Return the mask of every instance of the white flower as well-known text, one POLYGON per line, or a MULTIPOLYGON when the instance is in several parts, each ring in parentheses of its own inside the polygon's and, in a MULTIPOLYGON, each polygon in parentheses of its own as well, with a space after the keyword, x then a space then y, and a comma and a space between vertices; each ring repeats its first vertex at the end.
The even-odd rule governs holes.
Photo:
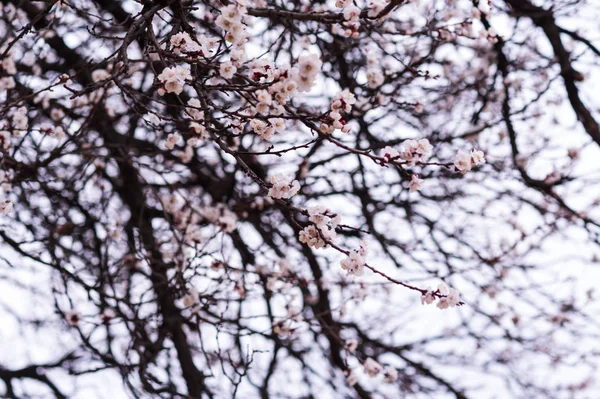
POLYGON ((16 87, 16 83, 13 77, 11 76, 6 76, 8 77, 4 77, 0 78, 0 90, 5 90, 12 89, 16 87))
POLYGON ((177 79, 183 83, 184 81, 191 80, 191 71, 190 66, 189 64, 185 64, 183 65, 179 65, 174 68, 175 75, 177 79))
POLYGON ((255 133, 259 134, 267 127, 267 123, 265 121, 258 119, 251 119, 249 123, 250 127, 252 128, 255 133))
POLYGON ((160 118, 155 114, 148 114, 146 121, 155 126, 161 125, 160 124, 160 118))
POLYGON ((372 17, 377 17, 385 7, 385 2, 381 0, 372 0, 368 2, 368 5, 370 9, 368 12, 368 16, 374 18, 372 17))
POLYGON ((1 202, 0 203, 0 216, 5 216, 9 214, 13 211, 13 203, 9 200, 5 200, 1 202))
POLYGON ((339 111, 340 110, 344 112, 349 113, 352 109, 352 105, 356 104, 356 99, 353 93, 346 89, 345 89, 333 98, 331 106, 331 111, 339 111))
POLYGON ((301 230, 299 234, 299 241, 309 246, 317 249, 322 248, 326 245, 325 241, 319 236, 319 232, 314 225, 310 225, 301 230))
POLYGON ((236 73, 237 69, 230 61, 228 61, 220 64, 219 71, 221 77, 225 79, 229 79, 233 78, 234 74, 236 73))
POLYGON ((322 62, 317 54, 309 54, 305 55, 299 57, 298 62, 298 69, 301 76, 312 77, 316 76, 319 72, 322 66, 322 62))
POLYGON ((490 7, 488 0, 479 0, 478 5, 478 9, 484 14, 489 14, 491 10, 490 7))
POLYGON ((358 250, 353 250, 349 253, 345 259, 341 261, 342 269, 346 270, 350 274, 357 276, 363 275, 364 270, 364 266, 366 263, 366 254, 367 250, 365 242, 361 242, 361 244, 358 250))
POLYGON ((13 59, 12 58, 12 51, 8 53, 8 55, 1 62, 0 64, 4 70, 8 75, 13 75, 17 73, 16 65, 15 64, 13 59))
POLYGON ((269 190, 268 194, 271 198, 280 199, 288 199, 297 194, 300 189, 299 181, 293 180, 281 174, 271 176, 271 182, 272 186, 269 190))
POLYGON ((193 98, 187 101, 188 106, 186 109, 187 114, 193 119, 196 120, 203 120, 204 118, 204 113, 201 109, 201 104, 198 98, 193 98))
POLYGON ((347 21, 351 21, 355 22, 359 20, 361 10, 357 7, 352 5, 349 6, 344 8, 343 12, 344 18, 347 21))
POLYGON ((327 213, 327 209, 321 205, 317 205, 308 208, 307 210, 309 214, 309 221, 315 223, 318 227, 322 227, 328 223, 330 218, 324 214, 327 213))
POLYGON ((382 150, 382 157, 388 162, 395 159, 396 158, 400 157, 400 153, 395 149, 393 147, 387 146, 382 150))
POLYGON ((365 373, 372 377, 376 376, 383 370, 383 366, 373 359, 369 357, 370 358, 367 358, 363 364, 364 369, 365 373))
POLYGON ((426 291, 421 297, 421 303, 424 304, 430 304, 434 302, 435 300, 435 296, 431 287, 428 287, 426 291))
POLYGON ((238 23, 233 26, 231 31, 226 34, 225 37, 227 41, 233 44, 238 44, 243 43, 246 39, 247 38, 246 31, 244 27, 241 23, 238 23))
POLYGON ((337 0, 336 3, 336 7, 339 8, 344 8, 351 5, 352 4, 352 0, 337 0))
POLYGON ((401 158, 407 162, 409 166, 414 166, 418 162, 424 162, 428 160, 431 154, 432 146, 427 139, 421 139, 419 140, 406 140, 403 144, 404 151, 401 154, 401 158))
POLYGON ((396 381, 398 377, 398 373, 396 368, 390 366, 386 366, 384 370, 383 370, 385 378, 384 377, 384 382, 388 383, 396 381))
POLYGON ((237 215, 233 212, 228 209, 223 209, 223 214, 219 217, 218 221, 220 225, 222 230, 227 233, 231 233, 235 230, 237 221, 237 215))
POLYGON ((442 295, 439 300, 437 307, 441 309, 445 309, 456 306, 460 304, 460 295, 458 291, 452 288, 448 288, 447 284, 441 283, 438 287, 438 291, 439 295, 442 295))
POLYGON ((460 294, 456 289, 450 288, 449 292, 447 297, 449 305, 452 307, 457 306, 460 302, 460 294))
POLYGON ((471 170, 472 166, 472 163, 471 154, 461 150, 459 150, 456 157, 454 164, 457 170, 464 174, 471 170))
POLYGON ((438 303, 437 306, 440 309, 447 309, 449 306, 449 302, 447 298, 445 297, 441 298, 440 298, 438 303))
POLYGON ((380 70, 372 69, 368 69, 366 75, 369 87, 372 88, 376 88, 383 84, 385 79, 384 76, 380 70))
POLYGON ((175 54, 179 54, 180 51, 189 52, 197 52, 201 51, 201 46, 193 40, 187 32, 179 32, 171 37, 170 42, 174 49, 175 54))
POLYGON ((297 86, 298 91, 303 92, 310 92, 311 89, 314 82, 314 78, 312 77, 300 75, 294 75, 297 86))
POLYGON ((164 85, 164 89, 167 93, 171 93, 180 94, 183 90, 184 85, 187 80, 191 80, 190 66, 187 64, 178 66, 165 68, 157 77, 159 81, 164 85))
POLYGON ((165 147, 170 150, 172 150, 176 144, 180 141, 181 137, 182 136, 178 133, 173 133, 168 135, 166 140, 165 143, 165 147))
MULTIPOLYGON (((190 125, 190 129, 194 132, 196 136, 195 139, 204 138, 208 137, 209 136, 208 132, 205 127, 201 124, 197 122, 191 122, 190 125)), ((194 141, 194 143, 190 145, 192 145, 196 144, 194 141)))
POLYGON ((421 190, 422 186, 423 180, 419 178, 419 176, 415 174, 414 173, 411 177, 411 181, 409 183, 409 190, 412 192, 421 190))
POLYGON ((447 295, 448 293, 448 286, 444 283, 443 282, 438 285, 438 289, 439 294, 443 295, 447 295))
POLYGON ((260 103, 264 103, 268 105, 272 105, 272 97, 267 90, 259 90, 257 91, 256 92, 256 97, 258 102, 260 103))
POLYGON ((273 119, 269 119, 269 121, 273 127, 276 132, 281 133, 285 130, 286 126, 285 124, 285 120, 282 118, 271 118, 273 119))
POLYGON ((12 123, 15 129, 22 130, 26 130, 28 127, 28 119, 27 115, 20 112, 16 112, 12 117, 12 123))
POLYGON ((345 349, 349 351, 350 353, 354 353, 357 348, 358 344, 358 341, 355 339, 350 339, 345 341, 345 346, 344 344, 345 349))
POLYGON ((266 103, 258 103, 255 108, 257 112, 264 115, 269 113, 270 106, 266 103))
POLYGON ((471 158, 473 165, 477 166, 485 163, 486 162, 484 154, 484 152, 480 150, 472 150, 470 156, 471 154, 471 158))

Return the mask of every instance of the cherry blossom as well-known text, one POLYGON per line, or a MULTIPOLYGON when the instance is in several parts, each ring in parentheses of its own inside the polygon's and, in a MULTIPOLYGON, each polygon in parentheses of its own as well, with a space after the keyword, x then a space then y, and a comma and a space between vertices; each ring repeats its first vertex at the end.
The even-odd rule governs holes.
POLYGON ((168 67, 163 70, 157 77, 159 81, 163 84, 164 90, 168 93, 182 94, 184 86, 186 81, 191 80, 190 68, 191 67, 187 64, 172 67, 168 67))
POLYGON ((427 139, 414 140, 406 140, 403 144, 403 150, 400 154, 400 156, 403 160, 407 161, 408 165, 413 166, 420 162, 426 162, 431 155, 432 150, 432 146, 427 139))
POLYGON ((281 174, 273 175, 270 180, 272 186, 269 190, 268 194, 271 198, 280 199, 288 199, 297 194, 300 189, 300 186, 298 181, 287 177, 281 174))
POLYGON ((382 370, 383 372, 383 366, 373 359, 374 358, 368 357, 363 364, 364 369, 365 373, 372 377, 374 377, 378 375, 382 370))
POLYGON ((360 276, 364 273, 364 266, 366 262, 366 256, 367 250, 366 243, 362 242, 358 250, 351 250, 346 258, 341 261, 342 269, 347 271, 349 275, 360 276))
POLYGON ((422 187, 423 180, 419 178, 419 176, 415 174, 413 174, 409 183, 409 190, 412 192, 416 191, 420 191, 422 187))

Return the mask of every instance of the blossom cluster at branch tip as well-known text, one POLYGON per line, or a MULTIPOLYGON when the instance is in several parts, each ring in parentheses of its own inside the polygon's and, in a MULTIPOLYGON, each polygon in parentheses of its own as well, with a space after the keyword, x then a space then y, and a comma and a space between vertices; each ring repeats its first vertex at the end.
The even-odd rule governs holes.
POLYGON ((471 170, 473 166, 478 166, 483 164, 486 162, 485 157, 483 151, 479 150, 473 150, 469 153, 462 150, 459 150, 456 156, 454 163, 456 170, 464 174, 471 170))
POLYGON ((430 287, 427 288, 426 292, 422 294, 421 301, 422 304, 431 304, 435 302, 436 298, 440 298, 438 302, 437 307, 441 309, 446 309, 450 307, 454 307, 460 304, 460 294, 457 290, 453 288, 449 288, 445 283, 440 283, 436 291, 435 291, 430 287))

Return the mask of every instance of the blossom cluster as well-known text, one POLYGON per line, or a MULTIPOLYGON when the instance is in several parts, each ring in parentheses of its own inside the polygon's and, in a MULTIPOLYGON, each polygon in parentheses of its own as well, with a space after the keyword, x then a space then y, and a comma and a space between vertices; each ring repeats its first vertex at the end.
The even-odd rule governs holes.
POLYGON ((340 222, 340 215, 332 216, 325 207, 319 206, 308 207, 309 220, 312 224, 300 231, 299 236, 299 241, 309 246, 317 249, 325 247, 328 242, 334 242, 337 238, 336 228, 340 222))
POLYGON ((342 269, 347 271, 349 275, 361 276, 364 272, 364 265, 366 264, 367 246, 366 242, 362 241, 358 249, 352 250, 349 253, 346 258, 341 261, 341 265, 342 269))
POLYGON ((268 140, 272 137, 275 132, 282 133, 285 129, 285 123, 284 119, 280 118, 271 118, 267 121, 256 119, 252 119, 249 124, 255 134, 256 133, 262 140, 268 140))
POLYGON ((407 166, 415 166, 419 162, 426 162, 431 155, 433 147, 427 139, 414 140, 412 139, 410 140, 406 140, 403 144, 403 150, 400 154, 400 158, 407 162, 407 166))
POLYGON ((162 96, 166 93, 174 93, 178 95, 182 93, 185 83, 192 79, 189 64, 185 64, 172 67, 165 68, 157 77, 161 84, 158 90, 158 94, 162 96))
POLYGON ((329 134, 333 133, 335 129, 341 129, 342 132, 347 133, 351 130, 342 117, 342 112, 348 114, 352 111, 352 105, 356 104, 356 99, 353 93, 346 89, 334 97, 328 115, 329 120, 328 123, 321 123, 320 128, 321 132, 329 134))
POLYGON ((247 15, 247 9, 238 3, 238 5, 231 5, 225 6, 220 9, 220 14, 215 21, 215 24, 226 32, 225 36, 225 40, 237 46, 241 46, 246 42, 248 35, 246 28, 243 22, 245 15, 247 15))
POLYGON ((456 170, 464 174, 471 170, 473 166, 478 166, 485 163, 485 159, 483 151, 479 150, 473 150, 469 153, 462 150, 459 150, 457 154, 456 159, 454 163, 456 170))
MULTIPOLYGON (((390 383, 396 381, 398 377, 398 373, 397 369, 391 366, 384 366, 369 356, 363 363, 363 370, 365 374, 371 377, 376 377, 381 374, 383 374, 385 383, 390 383)), ((347 372, 346 381, 350 386, 354 386, 358 381, 358 376, 352 369, 348 374, 347 372)))
POLYGON ((460 294, 457 290, 453 288, 449 288, 445 283, 440 283, 436 291, 435 291, 430 287, 427 288, 426 292, 422 294, 421 300, 422 304, 430 304, 434 302, 438 297, 439 299, 437 307, 441 309, 446 309, 450 307, 454 307, 460 304, 460 294))
POLYGON ((344 10, 341 11, 345 21, 342 25, 344 29, 343 34, 344 36, 349 37, 358 38, 358 31, 360 27, 360 23, 359 21, 361 13, 361 9, 353 4, 352 0, 337 0, 335 6, 344 10))
POLYGON ((14 129, 13 134, 17 135, 22 131, 27 130, 29 126, 28 115, 28 111, 26 107, 23 106, 16 109, 13 113, 11 118, 13 129, 14 129))
MULTIPOLYGON (((411 139, 403 142, 401 152, 390 146, 386 146, 381 152, 381 156, 384 162, 392 162, 398 160, 404 161, 407 166, 411 167, 427 162, 431 155, 433 147, 427 139, 421 139, 417 140, 411 139)), ((453 164, 456 171, 464 174, 471 170, 473 166, 479 166, 486 162, 484 153, 480 150, 473 150, 470 152, 459 150, 453 164)), ((416 174, 412 174, 411 179, 408 185, 410 191, 419 191, 422 187, 423 180, 416 174)))
POLYGON ((268 192, 268 196, 275 199, 288 199, 297 194, 300 189, 299 181, 293 180, 281 174, 277 174, 272 176, 270 180, 272 185, 268 192))
POLYGON ((427 139, 422 139, 418 140, 406 140, 402 145, 403 148, 401 152, 392 147, 386 146, 382 152, 382 157, 388 162, 401 159, 409 166, 414 166, 419 162, 425 162, 430 158, 433 147, 427 139))

